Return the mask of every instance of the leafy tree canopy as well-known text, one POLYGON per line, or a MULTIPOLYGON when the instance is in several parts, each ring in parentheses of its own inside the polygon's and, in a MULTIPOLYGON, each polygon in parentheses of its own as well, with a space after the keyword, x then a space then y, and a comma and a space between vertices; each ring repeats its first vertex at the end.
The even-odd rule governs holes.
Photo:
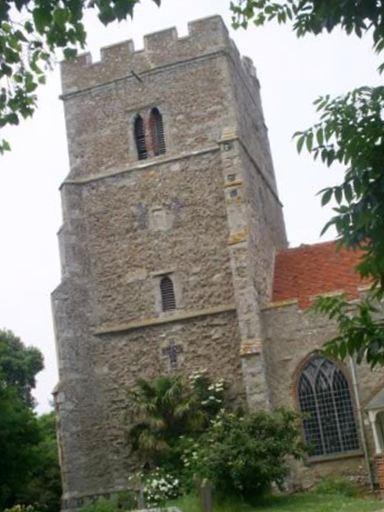
POLYGON ((41 352, 37 349, 33 347, 26 347, 17 336, 10 331, 4 330, 0 330, 0 382, 2 388, 12 388, 18 395, 23 402, 29 406, 33 406, 33 399, 31 392, 35 385, 35 375, 43 369, 43 358, 41 352))
POLYGON ((54 411, 36 417, 39 440, 33 449, 34 453, 35 463, 30 472, 28 480, 24 486, 20 486, 17 493, 16 502, 28 505, 33 505, 35 509, 44 512, 58 512, 60 509, 60 500, 62 492, 56 433, 56 419, 54 411))
MULTIPOLYGON (((75 55, 78 48, 84 48, 86 41, 86 33, 83 22, 84 10, 95 10, 101 22, 106 25, 116 20, 122 20, 133 15, 133 9, 141 0, 0 0, 0 129, 7 125, 18 125, 21 119, 32 116, 36 106, 36 89, 40 83, 44 83, 47 69, 52 65, 57 50, 62 49, 65 57, 70 58, 75 55)), ((8 142, 0 139, 0 153, 10 149, 8 142)), ((152 0, 159 6, 161 0, 152 0)))
MULTIPOLYGON (((323 232, 333 225, 336 229, 339 244, 362 251, 362 257, 357 269, 362 276, 372 282, 372 289, 362 304, 353 311, 344 297, 318 298, 314 305, 314 310, 336 321, 340 333, 326 345, 329 352, 342 358, 348 355, 356 356, 361 363, 364 359, 372 365, 384 364, 384 324, 378 317, 377 305, 384 297, 384 175, 383 171, 384 151, 384 87, 362 86, 342 96, 331 98, 328 94, 314 101, 320 120, 315 126, 295 134, 298 150, 307 149, 315 158, 320 158, 328 167, 336 163, 345 165, 344 181, 340 185, 328 187, 320 192, 322 205, 334 201, 333 216, 324 228, 323 232)), ((384 49, 384 2, 380 0, 287 0, 279 2, 271 0, 238 0, 232 4, 234 26, 246 28, 251 21, 257 26, 273 20, 279 23, 291 23, 294 31, 300 37, 306 34, 318 34, 325 30, 330 32, 337 27, 349 34, 355 33, 359 38, 366 34, 372 37, 374 50, 379 53, 384 49)), ((384 69, 383 63, 378 70, 384 69)))
POLYGON ((5 388, 1 385, 0 390, 0 510, 15 504, 17 494, 22 487, 27 483, 33 469, 38 464, 38 459, 35 448, 40 438, 36 417, 31 408, 27 406, 13 387, 9 387, 5 388))
POLYGON ((7 506, 13 505, 21 488, 26 485, 33 472, 39 465, 40 458, 36 448, 41 438, 37 419, 33 409, 33 400, 31 392, 35 385, 35 376, 43 367, 43 361, 41 353, 35 348, 27 347, 10 331, 0 330, 0 510, 7 506))
POLYGON ((359 37, 371 30, 375 49, 380 52, 384 47, 384 5, 382 0, 289 0, 277 2, 273 0, 237 0, 230 3, 233 15, 233 21, 235 28, 242 27, 246 29, 250 21, 259 26, 267 22, 274 20, 280 23, 291 22, 294 30, 299 37, 309 33, 317 35, 325 30, 330 32, 338 26, 348 34, 354 33, 359 37))

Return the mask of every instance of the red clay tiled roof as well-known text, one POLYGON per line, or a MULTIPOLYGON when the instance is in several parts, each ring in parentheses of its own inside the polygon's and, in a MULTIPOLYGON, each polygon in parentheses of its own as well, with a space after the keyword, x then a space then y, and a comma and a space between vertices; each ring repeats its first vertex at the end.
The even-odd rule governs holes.
POLYGON ((345 292, 349 299, 358 298, 358 287, 366 285, 368 281, 363 281, 354 269, 361 257, 361 252, 349 250, 343 248, 337 249, 334 241, 310 245, 302 245, 295 248, 279 251, 276 255, 274 280, 272 298, 273 302, 297 299, 300 307, 303 309, 309 306, 314 296, 327 293, 341 291, 345 292))

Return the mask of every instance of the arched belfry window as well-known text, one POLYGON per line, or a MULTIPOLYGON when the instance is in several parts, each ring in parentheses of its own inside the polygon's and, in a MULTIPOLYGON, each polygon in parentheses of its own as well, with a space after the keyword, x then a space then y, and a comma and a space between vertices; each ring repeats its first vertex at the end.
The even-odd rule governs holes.
POLYGON ((303 416, 303 423, 305 439, 310 448, 311 456, 319 456, 355 450, 359 448, 359 442, 354 412, 348 382, 341 370, 331 361, 321 356, 316 355, 310 359, 302 370, 299 378, 297 391, 301 412, 303 416))
POLYGON ((162 311, 167 311, 176 309, 176 301, 175 296, 174 285, 172 280, 169 276, 165 276, 161 278, 160 283, 161 300, 162 306, 162 311))
POLYGON ((164 134, 163 121, 162 116, 158 108, 153 108, 150 113, 150 126, 151 138, 153 153, 156 156, 160 155, 165 153, 165 139, 164 134))
POLYGON ((140 159, 146 159, 148 155, 146 146, 144 121, 140 115, 136 115, 134 122, 134 135, 136 146, 139 161, 140 159))

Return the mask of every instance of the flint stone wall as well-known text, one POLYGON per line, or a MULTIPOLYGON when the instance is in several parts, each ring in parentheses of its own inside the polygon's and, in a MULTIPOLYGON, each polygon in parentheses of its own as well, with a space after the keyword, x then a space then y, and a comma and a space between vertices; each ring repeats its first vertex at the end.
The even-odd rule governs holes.
MULTIPOLYGON (((297 399, 297 383, 300 371, 306 360, 317 350, 321 349, 325 343, 334 337, 337 333, 335 324, 325 318, 298 307, 297 303, 272 306, 263 310, 265 333, 266 358, 271 389, 272 407, 290 407, 299 411, 299 405, 297 399)), ((368 473, 363 451, 362 443, 361 448, 355 455, 345 454, 317 457, 315 461, 308 458, 304 463, 294 463, 293 468, 293 481, 298 485, 306 487, 311 485, 321 477, 330 475, 351 477, 360 482, 368 483, 368 473)), ((364 364, 356 366, 356 373, 363 417, 364 431, 368 446, 370 457, 370 463, 374 470, 373 457, 374 451, 373 447, 372 432, 364 408, 373 396, 384 384, 384 368, 378 368, 372 371, 368 365, 364 364)), ((357 407, 352 382, 351 370, 348 361, 339 364, 349 383, 351 398, 355 408, 356 424, 361 438, 357 407)))

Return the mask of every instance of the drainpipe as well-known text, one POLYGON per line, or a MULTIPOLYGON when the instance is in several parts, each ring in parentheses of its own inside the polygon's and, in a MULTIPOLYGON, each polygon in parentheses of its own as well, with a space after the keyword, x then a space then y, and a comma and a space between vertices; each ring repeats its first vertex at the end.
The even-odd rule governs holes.
POLYGON ((366 466, 369 478, 371 490, 374 490, 374 483, 372 471, 370 463, 365 430, 364 425, 361 404, 359 390, 357 380, 356 367, 354 359, 349 356, 349 360, 352 378, 352 382, 357 412, 358 421, 361 434, 361 438, 365 461, 366 466))

